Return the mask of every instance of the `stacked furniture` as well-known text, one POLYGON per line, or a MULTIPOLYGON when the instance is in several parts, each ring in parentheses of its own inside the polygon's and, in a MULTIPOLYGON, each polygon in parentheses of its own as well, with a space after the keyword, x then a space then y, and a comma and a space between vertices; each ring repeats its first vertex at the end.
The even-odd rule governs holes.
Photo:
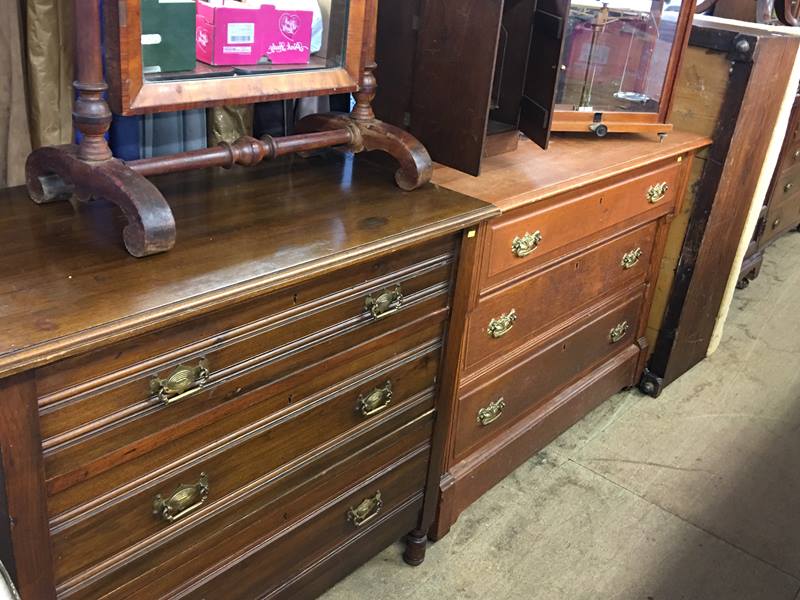
POLYGON ((772 27, 697 15, 693 23, 689 43, 676 84, 671 119, 676 128, 709 137, 713 143, 699 154, 684 201, 684 210, 671 228, 667 255, 660 279, 656 310, 650 328, 656 335, 654 348, 640 389, 655 397, 670 383, 707 357, 713 346, 736 280, 739 276, 743 250, 742 239, 750 240, 751 233, 746 231, 754 205, 761 207, 768 180, 774 171, 774 163, 768 164, 775 131, 785 128, 779 120, 785 95, 796 88, 793 71, 800 47, 800 33, 795 29, 772 27))
POLYGON ((738 287, 746 287, 752 279, 758 276, 763 260, 764 250, 779 237, 792 229, 800 230, 800 93, 795 98, 780 156, 752 239, 743 262, 738 287))
POLYGON ((0 336, 0 560, 8 566, 24 598, 195 598, 312 597, 393 541, 414 530, 406 559, 416 565, 424 557, 425 531, 434 517, 439 473, 429 475, 434 493, 426 494, 435 434, 448 423, 440 419, 445 338, 457 349, 461 344, 449 326, 462 230, 498 212, 493 206, 432 185, 408 195, 391 186, 391 173, 350 154, 231 171, 203 171, 153 181, 172 200, 182 239, 173 251, 144 260, 129 257, 117 239, 125 218, 101 200, 76 215, 67 203, 42 209, 30 202, 22 188, 0 191, 0 231, 4 240, 0 294, 4 327, 0 336))
POLYGON ((645 332, 669 223, 680 207, 694 152, 708 142, 701 136, 675 132, 661 145, 650 136, 632 135, 601 140, 555 136, 547 152, 525 139, 516 152, 484 159, 483 175, 477 179, 441 166, 434 171, 434 183, 494 203, 503 213, 479 228, 477 245, 461 259, 471 267, 472 286, 467 291, 466 317, 453 324, 463 329, 457 370, 448 390, 454 405, 444 457, 439 514, 432 536, 436 539, 444 535, 465 507, 589 411, 621 389, 638 384, 648 355, 645 332))

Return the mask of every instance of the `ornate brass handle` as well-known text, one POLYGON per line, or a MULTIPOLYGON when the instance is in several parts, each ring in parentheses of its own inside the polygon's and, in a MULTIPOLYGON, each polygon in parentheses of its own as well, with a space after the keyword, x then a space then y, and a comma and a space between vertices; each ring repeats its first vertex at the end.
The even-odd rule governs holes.
POLYGON ((360 527, 377 517, 383 505, 380 490, 374 496, 365 499, 355 507, 350 507, 347 513, 347 520, 355 525, 355 527, 360 527))
POLYGON ((629 330, 630 327, 627 321, 623 321, 614 327, 610 332, 609 336, 612 343, 616 343, 623 339, 629 330))
POLYGON ((647 193, 647 198, 650 203, 656 203, 664 198, 669 189, 669 186, 667 182, 663 182, 652 185, 648 188, 647 193))
POLYGON ((206 474, 202 472, 196 484, 181 484, 171 496, 165 499, 159 494, 153 499, 153 513, 159 516, 164 520, 171 523, 189 514, 197 509, 207 500, 209 492, 209 482, 206 474))
POLYGON ((150 382, 151 391, 165 404, 170 404, 184 399, 196 393, 204 387, 210 376, 206 360, 202 358, 196 366, 179 366, 166 380, 155 377, 150 382))
POLYGON ((483 426, 487 426, 501 417, 506 404, 502 397, 479 410, 477 414, 477 421, 483 426))
POLYGON ((392 384, 391 380, 387 380, 383 386, 376 387, 368 394, 359 396, 357 404, 357 410, 365 417, 369 417, 382 411, 390 405, 392 397, 392 384))
POLYGON ((531 234, 527 232, 521 237, 515 237, 512 242, 512 252, 516 257, 521 258, 528 256, 536 249, 543 239, 542 233, 538 230, 531 234))
POLYGON ((513 324, 517 319, 517 312, 512 308, 509 312, 491 320, 487 328, 488 335, 493 338, 500 338, 513 328, 513 324))
POLYGON ((369 295, 365 300, 365 308, 376 320, 387 316, 395 312, 401 308, 404 299, 401 286, 397 285, 394 289, 390 289, 384 290, 381 294, 376 297, 369 295))
POLYGON ((639 247, 624 254, 621 262, 621 266, 626 270, 633 268, 638 262, 642 256, 644 252, 639 247))

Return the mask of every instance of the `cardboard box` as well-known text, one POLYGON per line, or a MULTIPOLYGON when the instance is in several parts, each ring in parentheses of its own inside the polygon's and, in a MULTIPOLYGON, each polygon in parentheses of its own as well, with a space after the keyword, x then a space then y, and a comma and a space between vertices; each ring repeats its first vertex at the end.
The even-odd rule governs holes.
POLYGON ((270 62, 276 64, 304 64, 309 62, 313 13, 305 10, 280 10, 271 4, 252 0, 245 2, 233 0, 198 0, 196 23, 196 54, 198 59, 212 65, 255 65, 261 62, 270 62))
POLYGON ((193 70, 196 64, 195 47, 196 0, 141 0, 142 52, 143 70, 145 74, 154 73, 186 71, 193 70))

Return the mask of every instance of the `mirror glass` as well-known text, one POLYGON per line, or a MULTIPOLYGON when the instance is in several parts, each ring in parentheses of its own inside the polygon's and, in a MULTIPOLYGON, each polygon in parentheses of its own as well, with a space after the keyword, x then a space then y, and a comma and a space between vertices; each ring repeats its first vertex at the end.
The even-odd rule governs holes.
POLYGON ((592 112, 613 111, 658 113, 682 1, 618 0, 573 0, 570 7, 559 81, 556 93, 557 109, 592 112))
POLYGON ((141 41, 144 82, 259 75, 341 67, 345 62, 349 0, 141 0, 141 41))

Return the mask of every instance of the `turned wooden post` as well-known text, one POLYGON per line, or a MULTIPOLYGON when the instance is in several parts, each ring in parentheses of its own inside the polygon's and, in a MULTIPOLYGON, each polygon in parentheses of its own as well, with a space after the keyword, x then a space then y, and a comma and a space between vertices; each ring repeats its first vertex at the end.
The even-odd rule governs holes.
POLYGON ((75 127, 83 136, 79 144, 78 157, 85 161, 104 161, 112 158, 112 152, 105 138, 112 120, 112 114, 104 96, 108 88, 103 75, 101 33, 99 6, 97 0, 74 0, 75 30, 76 75, 73 85, 77 93, 73 111, 73 120, 75 127))
POLYGON ((374 120, 375 116, 372 105, 377 89, 377 82, 373 72, 377 67, 375 60, 375 50, 377 30, 378 2, 370 2, 366 8, 367 13, 365 21, 364 39, 366 40, 363 46, 362 57, 362 63, 364 67, 359 84, 359 90, 353 94, 357 102, 351 112, 351 116, 355 121, 374 120))

